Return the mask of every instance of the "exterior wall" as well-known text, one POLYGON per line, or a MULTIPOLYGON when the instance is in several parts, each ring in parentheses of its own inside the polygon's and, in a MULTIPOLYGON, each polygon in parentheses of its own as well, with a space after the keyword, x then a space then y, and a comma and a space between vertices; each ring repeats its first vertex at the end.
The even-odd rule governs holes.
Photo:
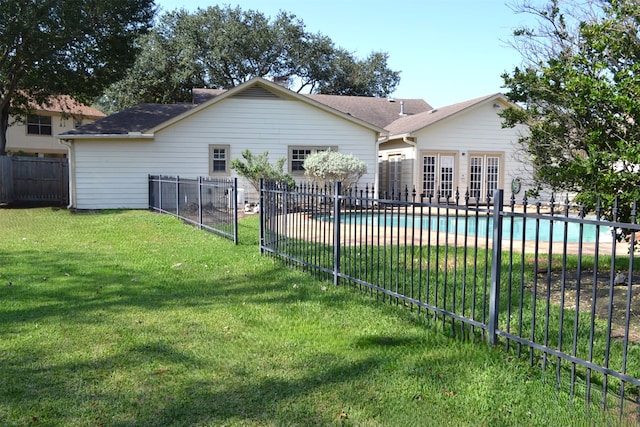
POLYGON ((397 196, 397 188, 402 193, 407 189, 411 192, 414 186, 415 147, 401 141, 391 141, 391 142, 380 144, 379 149, 379 189, 383 196, 393 194, 397 196))
MULTIPOLYGON (((27 127, 26 123, 16 122, 10 117, 10 125, 7 131, 7 144, 6 151, 17 156, 21 153, 61 157, 67 155, 69 149, 59 143, 55 135, 74 129, 74 121, 73 117, 64 118, 59 114, 37 112, 36 115, 48 116, 52 116, 52 135, 29 135, 27 132, 27 127)), ((83 118, 83 125, 95 121, 92 119, 83 118)))
MULTIPOLYGON (((153 140, 128 139, 118 140, 85 140, 75 141, 71 161, 74 172, 72 179, 72 204, 79 209, 136 208, 148 208, 148 174, 178 175, 186 177, 209 176, 209 148, 210 144, 230 146, 230 159, 241 158, 241 152, 246 149, 258 154, 268 151, 270 160, 274 163, 278 158, 287 157, 289 146, 337 146, 340 152, 357 156, 367 164, 368 170, 359 183, 372 185, 375 181, 377 164, 376 133, 372 130, 355 124, 297 100, 273 99, 252 99, 231 97, 200 111, 169 127, 157 132, 153 140)), ((246 182, 240 179, 239 186, 245 190, 246 201, 257 201, 257 192, 246 182)), ((232 170, 229 177, 236 176, 232 170)))
POLYGON ((520 160, 517 155, 518 139, 524 130, 520 128, 502 128, 502 119, 496 114, 500 111, 493 107, 494 102, 489 102, 478 107, 443 120, 415 133, 417 144, 415 152, 416 158, 414 172, 414 182, 418 191, 422 191, 422 153, 446 153, 455 155, 454 189, 458 188, 463 194, 469 186, 470 154, 500 155, 502 159, 500 169, 500 182, 498 188, 504 189, 506 194, 511 194, 511 184, 513 179, 517 177, 521 178, 523 183, 521 193, 527 190, 526 184, 529 180, 531 175, 527 165, 520 160))

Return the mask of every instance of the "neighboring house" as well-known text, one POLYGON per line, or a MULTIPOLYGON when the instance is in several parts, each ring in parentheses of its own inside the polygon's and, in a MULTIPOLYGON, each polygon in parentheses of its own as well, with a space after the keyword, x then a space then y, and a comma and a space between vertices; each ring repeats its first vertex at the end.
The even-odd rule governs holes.
MULTIPOLYGON (((194 91, 195 104, 175 104, 171 105, 143 104, 107 117, 93 123, 62 133, 57 137, 69 148, 70 168, 70 206, 80 209, 130 208, 148 208, 148 174, 176 175, 186 177, 208 176, 215 177, 233 177, 236 173, 229 168, 231 159, 241 158, 242 151, 246 149, 258 154, 268 150, 271 161, 284 157, 287 159, 287 169, 299 182, 305 179, 302 164, 306 156, 315 151, 330 148, 346 154, 352 154, 367 163, 368 171, 361 179, 360 184, 373 186, 377 180, 377 141, 385 132, 381 127, 333 108, 312 97, 301 95, 262 78, 257 78, 226 91, 194 91)), ((247 182, 239 180, 248 200, 256 200, 257 195, 247 182)))
POLYGON ((380 141, 379 187, 381 191, 395 194, 416 190, 417 194, 444 198, 452 197, 458 189, 463 197, 468 190, 471 202, 482 201, 496 189, 504 189, 507 195, 511 194, 512 183, 527 183, 530 179, 530 173, 524 163, 517 156, 517 141, 526 129, 522 127, 502 128, 503 119, 498 115, 501 110, 512 105, 501 93, 488 96, 400 118, 383 127, 389 134, 380 141))
POLYGON ((32 105, 33 113, 18 120, 11 116, 9 121, 10 125, 7 131, 7 153, 11 155, 23 155, 45 157, 66 157, 68 149, 59 143, 56 135, 105 117, 103 113, 96 109, 76 102, 70 96, 64 96, 52 97, 46 105, 32 105))

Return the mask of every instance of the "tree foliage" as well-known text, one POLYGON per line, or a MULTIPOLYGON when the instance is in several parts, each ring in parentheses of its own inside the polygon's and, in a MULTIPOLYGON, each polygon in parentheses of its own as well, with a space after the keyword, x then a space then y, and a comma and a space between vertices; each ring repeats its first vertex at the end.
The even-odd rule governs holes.
POLYGON ((358 181, 367 171, 367 166, 363 161, 351 154, 346 154, 329 150, 314 152, 306 158, 303 164, 306 176, 313 181, 321 185, 332 185, 336 182, 341 182, 344 189, 348 189, 355 185, 358 181))
POLYGON ((266 151, 262 154, 258 155, 254 155, 249 149, 242 151, 242 157, 245 161, 238 159, 231 160, 231 168, 236 170, 238 175, 247 179, 252 186, 258 191, 260 190, 259 182, 261 178, 267 180, 272 180, 284 182, 291 186, 295 185, 292 176, 282 171, 287 158, 279 158, 274 166, 269 162, 268 151, 266 151))
POLYGON ((503 114, 507 127, 525 123, 531 131, 521 139, 522 148, 532 162, 537 183, 558 190, 577 193, 577 201, 593 209, 600 198, 606 216, 613 217, 612 207, 615 198, 619 198, 623 208, 618 213, 621 219, 629 218, 631 202, 640 196, 640 143, 640 39, 639 35, 640 15, 640 3, 630 0, 606 0, 592 1, 588 5, 563 3, 557 0, 551 0, 543 7, 536 8, 528 1, 517 3, 517 10, 535 14, 540 28, 521 28, 514 32, 514 44, 523 54, 525 64, 503 75, 508 98, 524 107, 507 109, 503 114))
POLYGON ((61 1, 39 0, 3 0, 0 18, 0 156, 5 153, 9 113, 18 117, 27 113, 34 104, 43 104, 53 95, 70 95, 81 102, 92 103, 108 85, 122 77, 123 71, 134 62, 136 50, 134 44, 138 36, 148 30, 155 13, 153 0, 69 0, 61 1))
POLYGON ((195 87, 228 89, 258 76, 282 81, 295 91, 306 91, 316 93, 373 96, 386 97, 394 91, 399 82, 399 72, 388 69, 386 53, 373 53, 364 60, 357 59, 353 54, 335 46, 326 35, 308 33, 302 21, 292 14, 281 11, 273 20, 254 10, 243 11, 239 8, 214 6, 191 13, 181 9, 164 14, 150 33, 139 40, 141 50, 133 68, 122 81, 113 85, 101 100, 102 104, 111 111, 123 109, 138 103, 189 101, 191 89, 195 87))

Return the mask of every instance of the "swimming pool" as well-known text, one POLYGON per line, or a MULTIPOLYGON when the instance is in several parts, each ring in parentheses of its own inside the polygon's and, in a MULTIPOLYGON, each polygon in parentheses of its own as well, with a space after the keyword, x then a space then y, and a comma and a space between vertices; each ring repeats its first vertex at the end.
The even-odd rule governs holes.
MULTIPOLYGON (((426 230, 446 232, 480 237, 491 236, 493 232, 493 217, 471 215, 467 217, 461 216, 416 216, 393 213, 342 213, 341 218, 341 223, 350 224, 365 224, 377 227, 391 226, 398 227, 410 227, 421 228, 426 230)), ((566 242, 580 242, 580 223, 553 220, 529 218, 517 217, 503 217, 503 237, 508 238, 513 234, 514 239, 537 240, 547 242, 564 242, 565 225, 567 230, 566 242)), ((612 241, 610 227, 597 227, 592 224, 582 224, 582 242, 587 243, 595 242, 597 235, 600 241, 612 241)), ((322 220, 328 221, 332 220, 325 215, 322 220)))

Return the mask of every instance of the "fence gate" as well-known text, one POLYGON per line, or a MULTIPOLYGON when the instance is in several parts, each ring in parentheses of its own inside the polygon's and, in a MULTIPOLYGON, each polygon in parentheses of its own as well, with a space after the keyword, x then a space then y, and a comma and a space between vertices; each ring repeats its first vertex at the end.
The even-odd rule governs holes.
POLYGON ((61 158, 44 158, 30 157, 0 156, 0 203, 31 203, 61 205, 67 205, 69 201, 69 177, 68 160, 61 158))

